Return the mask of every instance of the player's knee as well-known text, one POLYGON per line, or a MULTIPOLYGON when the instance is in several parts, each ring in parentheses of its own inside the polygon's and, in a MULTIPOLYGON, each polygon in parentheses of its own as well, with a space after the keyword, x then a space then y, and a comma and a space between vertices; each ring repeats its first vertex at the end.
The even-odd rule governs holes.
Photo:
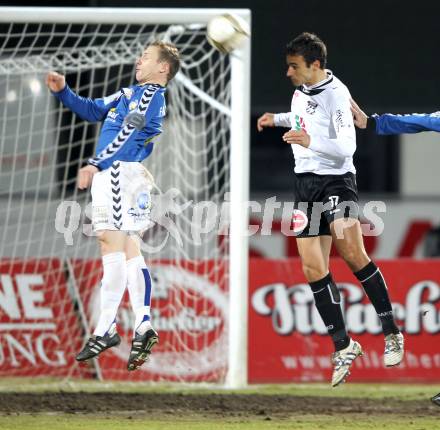
POLYGON ((308 263, 309 262, 302 262, 302 268, 304 275, 309 282, 313 282, 321 279, 326 276, 327 272, 325 268, 326 267, 321 267, 317 265, 308 263))
POLYGON ((105 231, 100 231, 102 232, 98 232, 97 237, 98 241, 101 246, 104 244, 108 244, 109 243, 109 239, 108 236, 105 231))
POLYGON ((362 268, 370 261, 365 251, 354 246, 350 246, 343 250, 341 256, 350 268, 354 271, 360 270, 362 268))
POLYGON ((113 251, 113 247, 111 243, 111 241, 108 235, 106 232, 102 232, 97 236, 102 255, 109 253, 113 251))

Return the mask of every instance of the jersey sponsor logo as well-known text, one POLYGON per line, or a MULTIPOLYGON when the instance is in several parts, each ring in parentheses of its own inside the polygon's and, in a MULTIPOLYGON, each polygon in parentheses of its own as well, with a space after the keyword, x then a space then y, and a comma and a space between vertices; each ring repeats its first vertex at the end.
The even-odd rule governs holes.
POLYGON ((305 130, 303 131, 307 132, 305 123, 303 118, 298 115, 295 115, 294 118, 294 124, 293 129, 296 131, 305 130))
POLYGON ((138 104, 137 100, 130 102, 129 107, 129 111, 131 111, 135 109, 136 109, 136 108, 138 104))
POLYGON ((293 232, 298 233, 302 232, 307 226, 308 224, 308 219, 306 214, 302 211, 298 209, 294 209, 293 214, 292 220, 293 222, 293 232))
POLYGON ((311 115, 313 115, 315 112, 318 106, 318 103, 311 101, 307 101, 307 103, 306 112, 311 115))
POLYGON ((142 210, 135 208, 131 207, 133 208, 128 209, 127 213, 132 217, 134 222, 138 222, 147 220, 149 213, 149 211, 142 210))
POLYGON ((107 120, 112 121, 110 122, 115 122, 115 121, 119 115, 117 111, 116 113, 116 108, 111 108, 113 109, 110 109, 107 115, 107 120))
POLYGON ((346 127, 350 127, 350 124, 345 123, 344 119, 344 115, 342 110, 338 109, 335 113, 335 122, 337 129, 338 133, 340 129, 341 128, 346 127))

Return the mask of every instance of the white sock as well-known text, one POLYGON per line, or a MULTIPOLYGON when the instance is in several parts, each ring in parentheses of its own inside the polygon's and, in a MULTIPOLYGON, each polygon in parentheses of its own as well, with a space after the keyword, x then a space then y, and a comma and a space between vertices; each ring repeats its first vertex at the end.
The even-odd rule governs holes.
POLYGON ((111 328, 116 318, 117 311, 125 290, 127 282, 127 270, 125 254, 122 252, 116 252, 102 256, 103 272, 103 277, 101 283, 101 287, 100 291, 101 295, 100 316, 94 332, 95 336, 104 336, 111 328))
POLYGON ((127 281, 131 305, 135 315, 135 320, 133 336, 137 333, 143 334, 148 330, 152 328, 150 320, 150 312, 152 289, 152 282, 151 277, 144 260, 143 256, 137 256, 127 261, 127 281))

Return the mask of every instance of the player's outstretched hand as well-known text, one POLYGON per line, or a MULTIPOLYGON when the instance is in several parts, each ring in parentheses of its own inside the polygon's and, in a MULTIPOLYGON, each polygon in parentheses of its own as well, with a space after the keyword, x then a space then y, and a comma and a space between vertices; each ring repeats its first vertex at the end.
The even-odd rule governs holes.
POLYGON ((51 91, 54 92, 58 92, 64 89, 65 85, 66 85, 65 76, 60 74, 52 71, 47 74, 46 79, 46 84, 51 91))
POLYGON ((352 99, 350 99, 351 109, 355 126, 359 128, 364 129, 367 127, 368 116, 361 109, 356 102, 352 99))
POLYGON ((98 172, 98 168, 92 165, 88 165, 80 169, 78 173, 77 183, 77 187, 82 190, 86 189, 91 185, 94 174, 98 172))
POLYGON ((288 143, 289 144, 297 144, 304 147, 309 147, 310 143, 310 136, 306 133, 304 129, 299 129, 301 130, 291 130, 285 133, 282 138, 283 138, 284 142, 288 143))
POLYGON ((275 126, 274 121, 274 114, 272 113, 265 113, 257 119, 257 129, 260 133, 265 127, 273 127, 275 126))

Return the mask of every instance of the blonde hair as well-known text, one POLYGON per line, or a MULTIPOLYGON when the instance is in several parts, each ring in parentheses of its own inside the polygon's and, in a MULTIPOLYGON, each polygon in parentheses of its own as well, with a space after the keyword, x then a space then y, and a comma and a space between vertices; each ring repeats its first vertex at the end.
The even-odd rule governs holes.
POLYGON ((159 61, 168 63, 170 68, 169 72, 167 76, 167 80, 168 82, 172 80, 180 69, 180 56, 179 52, 177 48, 174 44, 168 42, 160 41, 155 41, 147 46, 154 46, 159 48, 159 61))

